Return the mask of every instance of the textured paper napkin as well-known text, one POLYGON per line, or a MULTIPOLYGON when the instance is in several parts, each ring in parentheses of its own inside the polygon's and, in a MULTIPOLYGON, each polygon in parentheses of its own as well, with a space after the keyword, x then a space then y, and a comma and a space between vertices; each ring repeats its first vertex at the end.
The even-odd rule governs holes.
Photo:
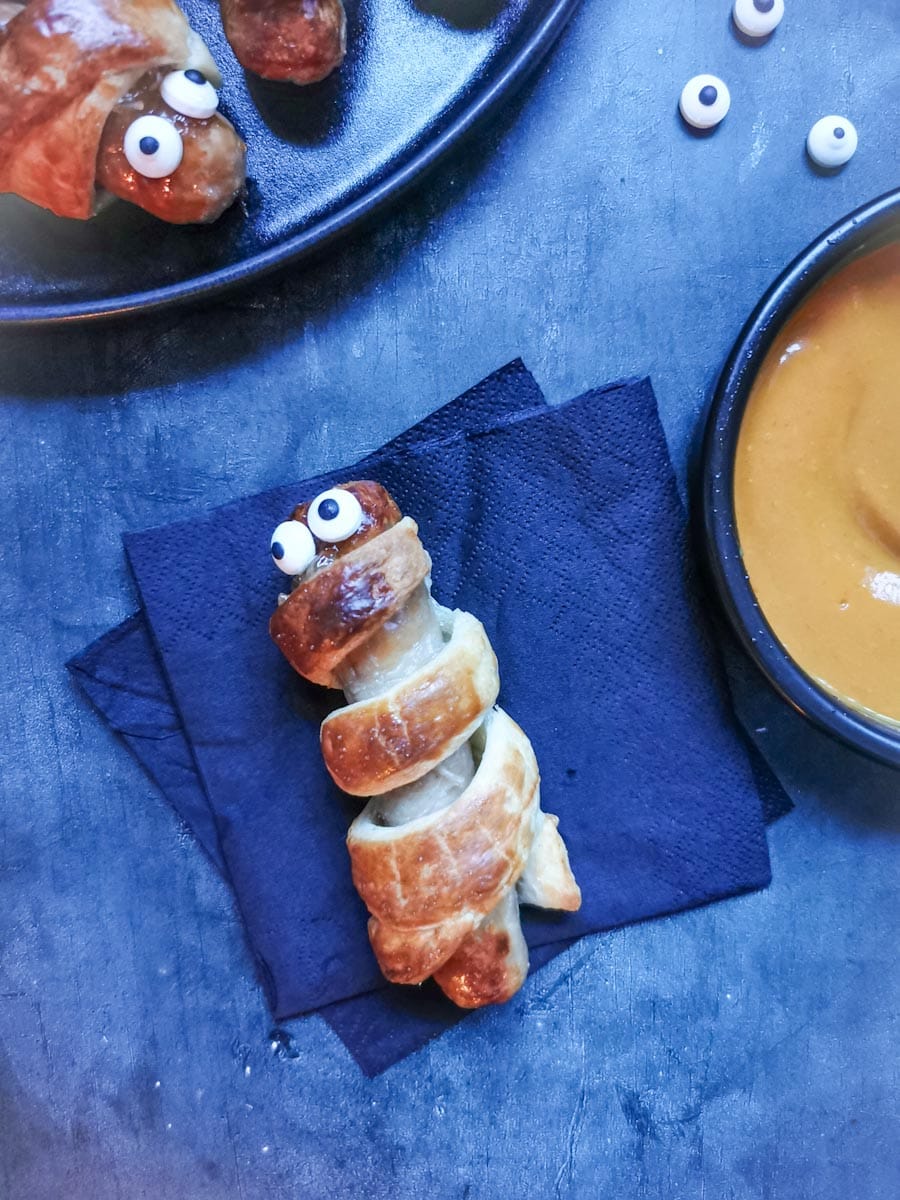
POLYGON ((143 610, 73 659, 69 667, 105 718, 123 737, 230 882, 276 1019, 320 1011, 368 1074, 382 1070, 461 1018, 430 984, 416 990, 384 986, 367 942, 365 910, 352 888, 344 837, 360 803, 339 795, 326 775, 318 748, 318 724, 336 697, 297 678, 268 639, 266 624, 284 582, 267 555, 270 532, 300 502, 333 483, 371 476, 386 485, 419 528, 433 561, 434 593, 440 603, 473 611, 484 623, 501 663, 501 703, 531 736, 541 768, 544 809, 557 813, 585 899, 579 914, 523 913, 535 967, 579 936, 758 888, 770 880, 764 820, 790 807, 782 790, 735 723, 687 545, 686 525, 649 381, 625 381, 549 409, 530 374, 516 361, 357 464, 230 504, 185 522, 125 537, 126 549, 142 596, 143 610), (208 569, 211 545, 216 547, 216 571, 208 569))

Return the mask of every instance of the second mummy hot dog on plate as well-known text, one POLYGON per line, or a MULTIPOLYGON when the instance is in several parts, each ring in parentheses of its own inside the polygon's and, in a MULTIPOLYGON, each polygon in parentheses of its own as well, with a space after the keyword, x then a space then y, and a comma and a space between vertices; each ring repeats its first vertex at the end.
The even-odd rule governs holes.
POLYGON ((306 85, 320 81, 330 74, 343 60, 346 46, 346 18, 342 0, 220 0, 224 29, 239 62, 248 70, 266 79, 306 85))
POLYGON ((29 0, 26 5, 0 2, 0 191, 12 192, 61 216, 85 219, 93 215, 104 194, 117 195, 171 223, 212 222, 236 199, 245 181, 245 146, 230 123, 217 111, 220 76, 207 48, 172 0, 29 0))
POLYGON ((276 565, 294 580, 271 618, 270 633, 294 669, 312 682, 343 691, 349 704, 333 712, 321 726, 321 744, 326 766, 338 785, 349 794, 371 798, 348 832, 353 881, 370 912, 369 937, 383 974, 393 982, 413 984, 432 976, 454 1003, 469 1008, 505 1001, 519 989, 528 971, 528 955, 519 920, 519 903, 574 912, 582 901, 555 818, 541 810, 538 766, 527 735, 496 703, 499 687, 497 662, 483 626, 473 615, 440 607, 430 596, 431 562, 412 519, 403 517, 389 493, 376 482, 362 481, 337 486, 302 504, 276 529, 270 546, 276 565))

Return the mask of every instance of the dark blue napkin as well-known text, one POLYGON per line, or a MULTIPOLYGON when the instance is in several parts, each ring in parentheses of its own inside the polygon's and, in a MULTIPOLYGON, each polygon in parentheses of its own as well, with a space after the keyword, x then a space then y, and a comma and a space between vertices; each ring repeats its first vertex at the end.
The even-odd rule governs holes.
POLYGON ((317 727, 334 696, 297 678, 268 639, 266 625, 282 583, 266 552, 272 528, 302 499, 340 479, 377 477, 416 520, 433 560, 436 598, 479 615, 492 639, 501 665, 501 703, 528 730, 541 764, 544 808, 558 814, 585 900, 581 913, 562 916, 529 911, 524 923, 536 966, 580 935, 765 886, 769 868, 760 796, 777 811, 786 798, 735 727, 687 550, 685 522, 648 381, 623 382, 550 410, 525 367, 515 362, 357 465, 228 505, 194 520, 125 537, 144 609, 68 664, 92 700, 139 757, 232 885, 276 1019, 319 1010, 369 1074, 384 1069, 461 1016, 432 989, 386 988, 367 944, 365 911, 351 885, 344 836, 359 805, 335 792, 320 761, 317 727))

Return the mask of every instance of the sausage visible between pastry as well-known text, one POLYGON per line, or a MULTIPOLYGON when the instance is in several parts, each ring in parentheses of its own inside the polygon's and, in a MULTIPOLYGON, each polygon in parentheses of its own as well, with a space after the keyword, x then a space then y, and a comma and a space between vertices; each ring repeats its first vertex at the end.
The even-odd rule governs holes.
MULTIPOLYGON (((154 71, 145 76, 113 109, 104 127, 97 163, 97 183, 108 192, 130 202, 171 223, 207 223, 215 220, 233 203, 244 185, 246 147, 230 122, 218 112, 204 118, 189 116, 172 108, 163 98, 160 88, 168 72, 154 71), (165 135, 171 126, 180 141, 180 158, 176 167, 170 174, 155 177, 143 173, 130 162, 126 150, 126 136, 136 121, 146 117, 157 117, 165 124, 159 128, 165 135)), ((150 150, 162 140, 153 126, 145 126, 150 132, 140 143, 150 150)))

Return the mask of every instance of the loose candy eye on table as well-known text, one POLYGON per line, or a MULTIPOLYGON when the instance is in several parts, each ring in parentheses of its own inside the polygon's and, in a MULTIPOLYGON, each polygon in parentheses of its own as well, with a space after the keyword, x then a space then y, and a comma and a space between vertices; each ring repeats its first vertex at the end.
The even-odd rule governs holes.
POLYGON ((858 140, 857 132, 853 124, 845 118, 833 114, 822 118, 815 123, 810 130, 807 139, 807 151, 813 162, 824 168, 836 168, 845 164, 854 154, 857 148, 858 140))
POLYGON ((740 32, 751 38, 762 38, 770 35, 780 23, 784 15, 784 0, 735 0, 732 14, 735 25, 740 32))
POLYGON ((691 126, 698 129, 709 129, 719 124, 728 113, 730 106, 730 93, 724 82, 719 78, 709 74, 700 74, 689 80, 682 90, 679 107, 683 119, 691 126))

